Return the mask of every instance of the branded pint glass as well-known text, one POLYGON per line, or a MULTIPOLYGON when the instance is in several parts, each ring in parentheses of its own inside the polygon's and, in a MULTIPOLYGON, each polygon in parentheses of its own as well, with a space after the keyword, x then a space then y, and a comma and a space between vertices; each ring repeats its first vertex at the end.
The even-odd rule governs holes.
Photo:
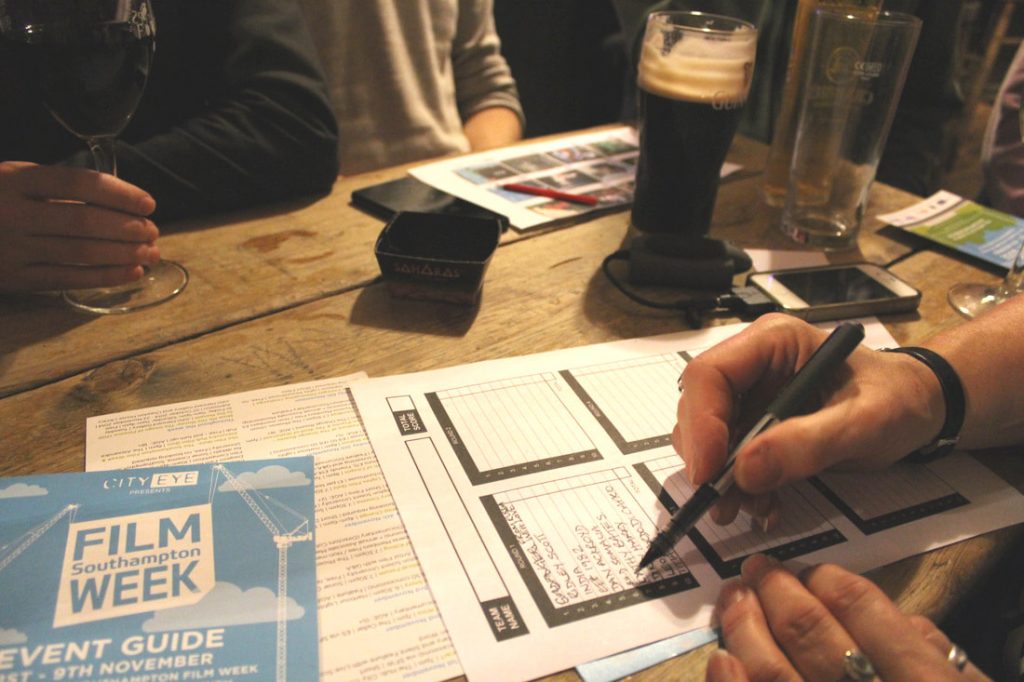
POLYGON ((653 12, 648 18, 639 64, 638 79, 640 152, 632 212, 632 226, 640 232, 678 235, 682 243, 701 241, 709 230, 719 181, 720 170, 736 130, 742 106, 747 98, 754 66, 757 31, 752 24, 736 19, 703 12, 653 12))

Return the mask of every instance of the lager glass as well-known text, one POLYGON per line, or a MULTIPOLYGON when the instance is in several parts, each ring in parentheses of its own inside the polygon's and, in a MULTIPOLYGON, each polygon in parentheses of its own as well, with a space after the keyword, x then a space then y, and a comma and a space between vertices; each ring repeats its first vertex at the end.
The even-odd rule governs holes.
POLYGON ((769 206, 782 207, 785 201, 799 113, 804 97, 802 81, 808 49, 808 30, 811 18, 817 8, 833 8, 854 16, 868 18, 876 17, 882 4, 881 0, 799 0, 792 31, 791 46, 779 115, 775 122, 773 135, 762 180, 762 196, 769 206))
POLYGON ((923 22, 912 15, 885 11, 874 18, 863 18, 841 10, 817 9, 811 21, 811 41, 802 76, 802 99, 781 230, 799 243, 828 250, 855 247, 869 195, 923 22))
POLYGON ((639 65, 638 92, 640 150, 631 219, 633 228, 640 233, 671 236, 683 254, 700 257, 709 230, 723 162, 737 127, 741 109, 747 97, 754 66, 757 33, 753 24, 732 18, 697 12, 653 12, 648 18, 639 65))

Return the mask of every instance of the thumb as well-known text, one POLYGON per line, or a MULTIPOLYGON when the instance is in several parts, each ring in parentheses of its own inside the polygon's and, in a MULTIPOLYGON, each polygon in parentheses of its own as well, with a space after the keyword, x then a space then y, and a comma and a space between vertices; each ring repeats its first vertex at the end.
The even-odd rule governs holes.
POLYGON ((827 408, 813 414, 789 419, 775 425, 752 440, 737 454, 734 469, 735 484, 746 493, 758 495, 773 491, 789 483, 811 477, 836 463, 856 445, 849 443, 848 429, 835 409, 827 408))

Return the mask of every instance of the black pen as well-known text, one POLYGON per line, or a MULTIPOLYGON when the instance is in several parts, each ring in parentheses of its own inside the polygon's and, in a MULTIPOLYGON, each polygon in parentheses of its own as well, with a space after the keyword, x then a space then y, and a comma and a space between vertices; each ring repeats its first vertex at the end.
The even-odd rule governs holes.
POLYGON ((822 380, 837 369, 864 338, 864 328, 860 323, 848 323, 839 324, 795 375, 787 383, 766 410, 765 414, 732 449, 722 470, 716 478, 701 485, 693 495, 673 514, 667 527, 658 533, 637 568, 638 572, 669 552, 682 537, 687 534, 710 507, 733 484, 733 469, 736 453, 748 442, 777 423, 796 414, 810 396, 820 389, 822 380))

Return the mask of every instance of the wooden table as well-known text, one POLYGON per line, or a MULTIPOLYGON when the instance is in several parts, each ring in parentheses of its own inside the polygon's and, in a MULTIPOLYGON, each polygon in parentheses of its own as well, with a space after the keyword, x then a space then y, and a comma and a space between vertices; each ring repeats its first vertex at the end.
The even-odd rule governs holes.
MULTIPOLYGON (((348 205, 351 190, 402 175, 405 167, 339 179, 330 196, 164 228, 162 253, 187 265, 193 279, 180 297, 153 310, 98 318, 75 312, 47 296, 0 296, 0 476, 84 470, 85 419, 91 416, 363 371, 373 376, 415 371, 499 357, 675 331, 686 326, 680 315, 637 307, 613 288, 599 271, 602 258, 621 246, 629 219, 625 210, 562 229, 505 235, 488 271, 478 309, 393 299, 380 282, 372 247, 383 223, 348 205)), ((834 262, 866 259, 886 266, 924 292, 920 312, 883 319, 901 345, 961 322, 944 300, 949 284, 969 280, 997 281, 999 275, 886 230, 873 216, 913 203, 913 196, 876 183, 858 250, 833 256, 834 262)), ((1001 548, 1021 534, 1013 527, 888 566, 870 575, 906 609, 939 618, 998 557, 1001 548), (956 588, 950 592, 944 578, 956 577, 956 588)), ((743 246, 794 248, 776 229, 778 213, 766 210, 757 198, 758 171, 763 167, 765 147, 739 138, 730 155, 745 168, 720 189, 712 233, 743 246)), ((642 679, 701 679, 709 646, 643 673, 642 679)), ((1018 486, 1024 477, 1011 465, 1010 472, 1018 486)), ((557 679, 578 679, 570 670, 557 679)))

